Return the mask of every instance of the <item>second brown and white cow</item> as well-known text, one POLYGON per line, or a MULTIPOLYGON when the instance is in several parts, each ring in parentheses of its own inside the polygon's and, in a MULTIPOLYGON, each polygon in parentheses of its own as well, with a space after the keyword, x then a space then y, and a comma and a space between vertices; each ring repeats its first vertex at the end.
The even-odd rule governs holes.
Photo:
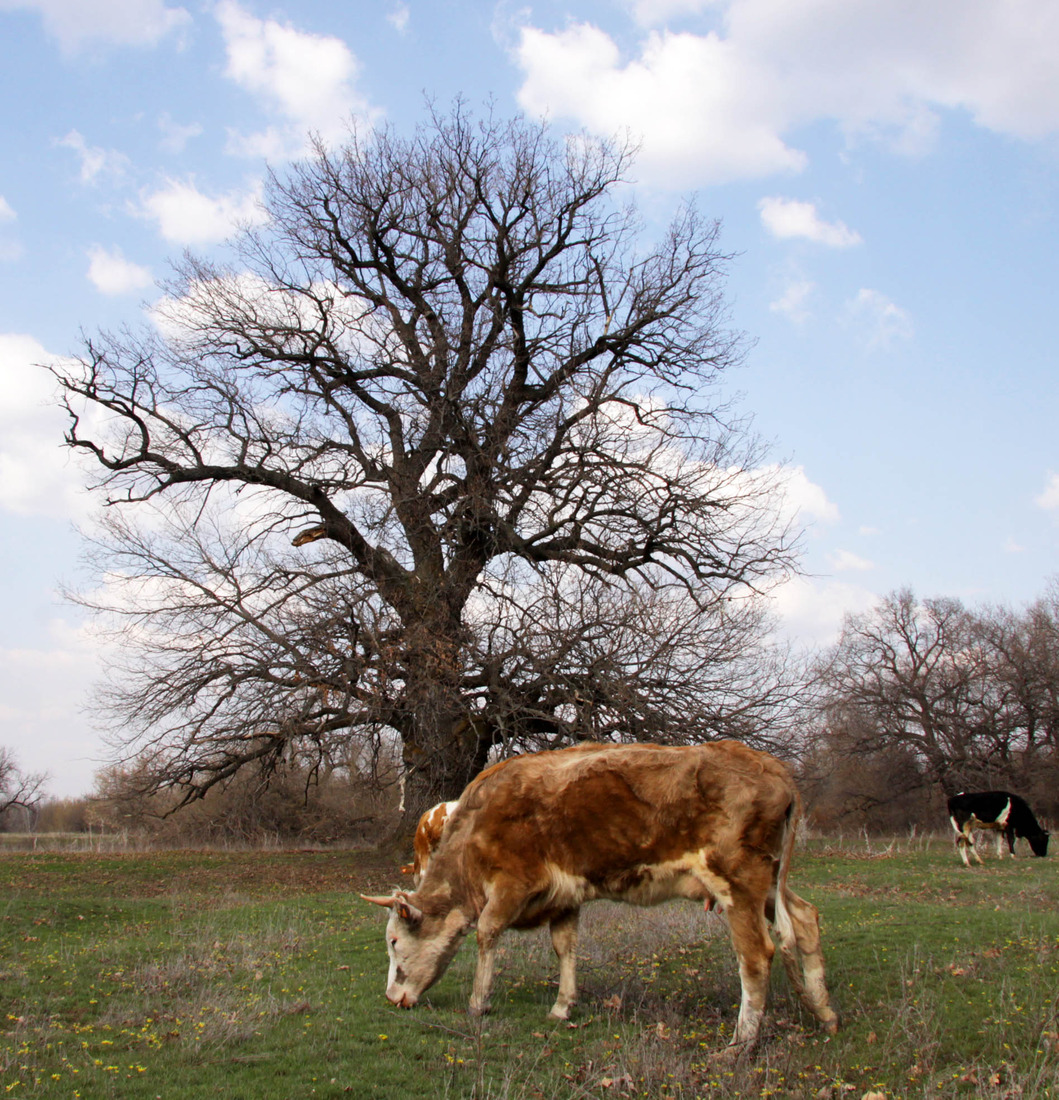
POLYGON ((401 867, 402 874, 412 874, 414 886, 418 886, 428 866, 434 851, 440 842, 449 817, 457 805, 456 800, 436 804, 421 815, 413 839, 413 863, 401 867))
POLYGON ((699 746, 593 745, 515 757, 487 769, 469 785, 450 816, 447 829, 417 890, 367 899, 391 909, 386 933, 390 964, 386 997, 394 1004, 410 1009, 445 971, 467 932, 477 930, 478 958, 469 1010, 476 1016, 489 1010, 498 937, 508 928, 525 929, 548 924, 560 971, 558 995, 549 1015, 565 1020, 576 998, 576 945, 580 905, 607 898, 645 906, 678 897, 716 904, 726 916, 739 965, 742 997, 732 1045, 744 1050, 756 1042, 764 1009, 774 947, 768 926, 775 930, 789 979, 808 1009, 830 1033, 837 1029, 837 1017, 829 1005, 816 909, 789 889, 787 881, 801 804, 789 770, 777 758, 726 740, 699 746))

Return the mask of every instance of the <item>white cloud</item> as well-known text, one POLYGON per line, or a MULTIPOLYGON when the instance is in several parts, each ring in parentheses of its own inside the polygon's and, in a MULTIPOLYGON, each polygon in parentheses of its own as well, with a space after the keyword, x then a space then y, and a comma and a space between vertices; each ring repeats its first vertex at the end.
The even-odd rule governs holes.
POLYGON ((192 181, 170 180, 165 186, 141 197, 140 213, 156 222, 163 237, 172 243, 198 245, 218 242, 232 235, 239 226, 263 224, 267 217, 261 205, 261 186, 249 192, 232 191, 218 196, 208 196, 199 191, 192 181))
POLYGON ((830 563, 835 572, 862 572, 874 569, 874 563, 848 550, 839 549, 828 555, 830 563))
POLYGON ((821 219, 813 203, 773 196, 761 199, 758 205, 763 225, 774 236, 781 239, 801 238, 835 248, 845 248, 862 243, 862 239, 858 233, 850 229, 841 221, 830 223, 821 219))
POLYGON ((83 713, 84 699, 91 685, 101 675, 100 640, 86 629, 59 618, 48 623, 45 638, 39 647, 0 649, 0 743, 15 750, 20 767, 30 773, 47 773, 46 793, 54 797, 76 797, 91 793, 94 775, 106 757, 106 747, 99 736, 89 729, 83 713))
POLYGON ((129 163, 128 158, 122 153, 93 146, 88 146, 84 138, 77 130, 73 129, 55 143, 59 146, 69 148, 77 153, 81 161, 80 178, 83 183, 94 183, 102 177, 119 178, 126 173, 129 163))
POLYGON ((17 514, 81 519, 90 512, 83 472, 63 444, 63 436, 68 423, 67 416, 54 401, 55 382, 40 364, 53 363, 59 360, 29 335, 0 334, 0 376, 5 381, 0 390, 0 509, 17 514))
POLYGON ((195 123, 184 125, 174 122, 168 113, 164 113, 158 120, 158 127, 162 134, 159 145, 164 151, 172 153, 179 153, 183 151, 189 140, 202 134, 203 128, 201 124, 195 123))
POLYGON ((297 155, 304 150, 307 132, 316 132, 328 143, 343 139, 355 117, 371 121, 378 114, 354 86, 359 67, 356 57, 341 39, 304 32, 272 20, 258 20, 233 0, 222 0, 213 11, 221 27, 228 57, 225 75, 257 98, 266 110, 282 119, 282 125, 251 135, 233 134, 229 142, 232 151, 256 155, 266 154, 274 158, 297 155))
POLYGON ((826 646, 834 644, 839 639, 845 615, 866 612, 877 602, 878 597, 866 588, 843 581, 795 577, 778 586, 771 595, 784 633, 794 641, 803 645, 826 646))
MULTIPOLYGON (((17 241, 0 238, 0 262, 9 262, 20 258, 23 253, 22 247, 17 241)), ((17 214, 4 197, 0 194, 0 224, 16 222, 17 214)))
POLYGON ((697 13, 705 7, 714 5, 714 0, 626 0, 626 4, 637 23, 643 26, 661 26, 673 18, 697 13))
POLYGON ((629 129, 642 143, 640 174, 659 185, 681 187, 799 170, 806 162, 805 153, 789 144, 800 127, 831 120, 849 137, 883 140, 899 151, 923 153, 933 141, 941 111, 961 111, 986 128, 1033 141, 1059 132, 1059 67, 1053 62, 1059 43, 1059 6, 1052 0, 934 0, 927 4, 910 0, 716 0, 709 4, 686 0, 627 0, 634 18, 657 25, 661 19, 703 12, 712 29, 698 33, 650 30, 624 56, 616 40, 590 23, 571 24, 552 33, 524 22, 513 54, 524 75, 518 98, 528 112, 570 119, 606 137, 629 129))
POLYGON ((89 260, 88 278, 99 292, 109 295, 120 295, 144 289, 152 285, 153 277, 148 269, 125 259, 120 249, 116 248, 109 251, 100 246, 95 246, 89 250, 89 260))
POLYGON ((784 486, 787 510, 801 522, 814 522, 833 523, 839 519, 838 506, 829 500, 824 489, 809 479, 802 465, 786 468, 784 472, 784 486))
POLYGON ((190 23, 191 17, 183 7, 167 7, 161 0, 0 0, 0 10, 30 10, 39 12, 47 30, 68 54, 94 43, 114 45, 147 46, 156 44, 162 37, 190 23))
POLYGON ((526 76, 517 98, 529 113, 572 118, 596 133, 608 135, 627 130, 635 140, 643 141, 636 169, 647 180, 678 187, 801 170, 806 162, 805 155, 785 145, 764 101, 774 94, 774 78, 753 60, 713 33, 705 36, 650 32, 638 58, 623 64, 616 44, 606 33, 588 24, 575 24, 554 35, 523 26, 516 57, 526 76))
POLYGON ((811 281, 803 279, 796 279, 789 282, 780 297, 769 304, 769 310, 780 313, 796 324, 801 324, 809 318, 810 314, 807 304, 810 297, 815 288, 815 284, 811 281))
POLYGON ((1047 511, 1054 511, 1059 510, 1059 473, 1050 473, 1044 489, 1039 495, 1034 498, 1034 503, 1040 508, 1047 511))
POLYGON ((410 9, 406 3, 397 3, 386 16, 387 20, 400 35, 406 33, 410 23, 410 9))
POLYGON ((862 288, 848 307, 849 314, 859 323, 864 325, 869 348, 886 348, 896 340, 910 339, 913 334, 913 326, 909 314, 877 290, 862 288))

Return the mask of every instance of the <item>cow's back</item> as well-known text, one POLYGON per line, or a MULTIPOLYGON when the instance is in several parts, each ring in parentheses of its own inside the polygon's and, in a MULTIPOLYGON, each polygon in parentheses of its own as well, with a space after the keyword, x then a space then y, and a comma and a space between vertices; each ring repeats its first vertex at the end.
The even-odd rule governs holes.
POLYGON ((482 773, 466 790, 452 819, 439 860, 445 855, 476 881, 488 880, 499 870, 532 878, 542 863, 601 886, 641 865, 664 865, 692 851, 713 850, 718 860, 737 858, 746 848, 773 851, 797 794, 789 771, 777 759, 736 742, 722 741, 699 746, 614 745, 581 747, 512 758, 482 773))

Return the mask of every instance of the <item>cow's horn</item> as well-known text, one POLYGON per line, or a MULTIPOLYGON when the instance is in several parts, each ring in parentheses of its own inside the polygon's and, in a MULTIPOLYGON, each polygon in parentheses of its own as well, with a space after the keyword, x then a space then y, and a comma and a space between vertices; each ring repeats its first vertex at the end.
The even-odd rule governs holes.
POLYGON ((387 908, 392 908, 395 904, 397 900, 394 896, 370 896, 361 894, 360 897, 366 901, 387 908))

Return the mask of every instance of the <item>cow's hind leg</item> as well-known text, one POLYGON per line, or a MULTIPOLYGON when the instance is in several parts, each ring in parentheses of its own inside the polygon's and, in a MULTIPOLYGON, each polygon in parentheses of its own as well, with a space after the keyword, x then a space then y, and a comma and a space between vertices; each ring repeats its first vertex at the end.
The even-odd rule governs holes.
POLYGON ((730 1049, 739 1054, 751 1051, 757 1040, 766 1003, 772 957, 775 951, 762 907, 751 900, 736 900, 726 910, 732 941, 738 960, 742 990, 740 1010, 730 1049))
POLYGON ((576 1000, 576 952, 578 937, 579 909, 573 909, 552 920, 550 926, 552 944, 559 961, 559 985, 557 998, 549 1014, 553 1018, 563 1020, 568 1019, 571 1008, 576 1000))
POLYGON ((980 866, 983 862, 977 851, 974 840, 974 835, 970 830, 964 829, 959 832, 956 839, 957 847, 965 866, 970 867, 971 865, 969 855, 973 855, 974 858, 980 866))
POLYGON ((829 1033, 834 1034, 838 1027, 838 1019, 829 1002, 821 944, 818 913, 817 908, 788 889, 782 903, 777 906, 775 924, 782 959, 790 982, 805 1006, 829 1033))

